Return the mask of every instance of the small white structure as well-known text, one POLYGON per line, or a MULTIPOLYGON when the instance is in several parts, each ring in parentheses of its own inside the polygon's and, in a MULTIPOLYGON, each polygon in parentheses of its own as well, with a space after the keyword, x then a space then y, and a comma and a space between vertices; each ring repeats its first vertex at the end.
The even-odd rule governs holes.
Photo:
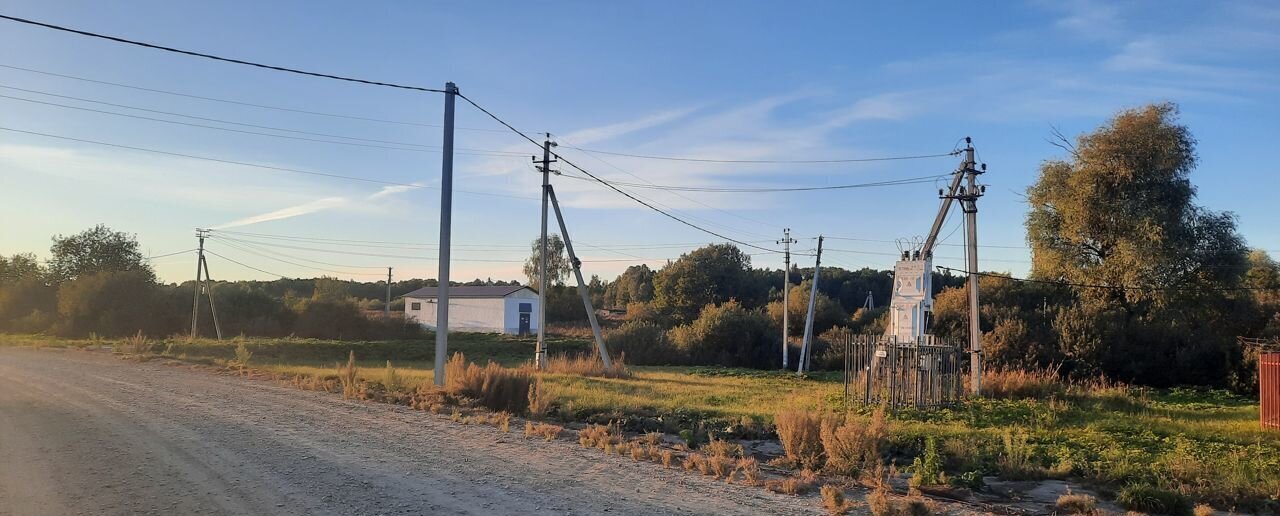
MULTIPOLYGON (((540 308, 537 292, 529 287, 516 285, 512 286, 454 286, 449 289, 449 331, 501 333, 525 335, 537 332, 540 308)), ((438 287, 427 287, 404 294, 406 319, 430 328, 436 327, 438 287)))
POLYGON ((890 308, 891 314, 886 334, 897 336, 900 342, 910 342, 925 335, 929 316, 933 308, 933 301, 931 281, 932 263, 931 257, 920 257, 918 252, 914 257, 905 257, 895 265, 893 290, 890 308))

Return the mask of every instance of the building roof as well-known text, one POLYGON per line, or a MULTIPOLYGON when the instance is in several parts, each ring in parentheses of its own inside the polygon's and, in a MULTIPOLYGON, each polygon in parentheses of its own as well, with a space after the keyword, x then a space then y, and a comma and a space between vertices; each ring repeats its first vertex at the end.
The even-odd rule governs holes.
MULTIPOLYGON (((535 290, 529 287, 518 285, 510 286, 451 286, 448 295, 452 298, 504 298, 522 289, 535 290)), ((433 286, 418 289, 401 296, 407 298, 432 299, 437 297, 438 287, 433 286)))

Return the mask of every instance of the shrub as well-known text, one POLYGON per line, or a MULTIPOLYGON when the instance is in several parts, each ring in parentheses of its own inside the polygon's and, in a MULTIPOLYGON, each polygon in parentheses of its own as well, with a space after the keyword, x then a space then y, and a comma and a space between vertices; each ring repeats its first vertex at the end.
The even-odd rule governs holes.
POLYGON ((1005 430, 1002 437, 1003 452, 997 460, 997 467, 1002 478, 1009 480, 1029 480, 1045 478, 1047 471, 1032 461, 1032 449, 1028 443, 1029 439, 1026 433, 1009 430, 1005 430))
POLYGON ((868 420, 846 417, 842 423, 833 417, 823 421, 821 435, 822 446, 826 457, 825 469, 833 473, 853 476, 880 461, 880 451, 884 445, 887 435, 887 427, 884 408, 882 407, 868 420))
POLYGON ((632 363, 640 365, 660 365, 681 364, 687 361, 668 340, 666 330, 657 323, 647 320, 629 320, 607 334, 605 338, 606 344, 611 354, 624 354, 632 363))
POLYGON ((1120 489, 1116 495, 1116 502, 1127 509, 1146 512, 1179 516, 1192 514, 1192 506, 1190 500, 1185 496, 1177 492, 1163 489, 1147 484, 1130 484, 1120 489))
POLYGON ((163 312, 158 305, 158 288, 148 270, 133 270, 122 272, 100 272, 83 275, 60 286, 58 291, 59 333, 71 336, 80 336, 92 332, 102 336, 112 337, 130 335, 142 330, 165 335, 163 320, 155 315, 163 312))
POLYGON ((824 508, 826 508, 829 514, 835 516, 845 515, 850 508, 842 489, 833 485, 823 485, 820 490, 824 508))
POLYGON ((629 378, 631 374, 625 364, 623 355, 613 359, 610 368, 605 368, 597 351, 589 354, 560 354, 549 357, 543 372, 550 373, 612 378, 629 378))
POLYGON ((809 491, 817 481, 817 476, 812 470, 804 469, 794 475, 780 481, 771 481, 765 484, 766 489, 783 494, 794 495, 798 495, 803 494, 809 491))
POLYGON ((710 455, 714 457, 729 458, 735 458, 744 456, 744 450, 743 445, 712 437, 703 449, 710 455))
POLYGON ((533 376, 526 370, 506 368, 498 364, 491 362, 482 367, 466 361, 463 353, 455 353, 446 365, 446 391, 455 396, 461 395, 476 399, 484 406, 494 411, 505 411, 522 414, 528 412, 530 388, 535 385, 533 376))
POLYGON ((741 472, 744 484, 753 486, 759 483, 761 473, 758 461, 753 457, 747 457, 738 460, 737 467, 737 471, 741 472))
POLYGON ((912 472, 911 485, 916 487, 945 484, 945 476, 942 471, 942 460, 937 448, 936 439, 929 435, 926 439, 924 449, 921 455, 915 458, 911 468, 912 472))
POLYGON ((660 457, 664 468, 670 468, 672 462, 674 458, 674 453, 670 450, 662 450, 660 457))
POLYGON ((768 317, 763 312, 745 309, 736 301, 731 300, 720 305, 706 305, 696 320, 688 324, 673 328, 668 335, 674 346, 694 364, 709 364, 731 367, 749 367, 760 368, 777 367, 778 338, 768 317))
POLYGON ((1085 494, 1074 494, 1069 491, 1058 497, 1055 503, 1055 508, 1057 513, 1064 514, 1092 515, 1098 514, 1096 499, 1092 496, 1085 494))
POLYGON ((821 466, 823 458, 823 447, 821 436, 824 417, 819 413, 801 409, 789 409, 779 412, 775 417, 775 427, 780 441, 783 447, 786 460, 798 467, 805 468, 815 468, 821 466))
POLYGON ((1032 370, 994 368, 983 371, 983 393, 989 397, 999 399, 1017 399, 1021 398, 1044 399, 1065 394, 1066 386, 1060 379, 1056 368, 1032 370))
POLYGON ((536 436, 541 436, 545 441, 549 442, 555 440, 563 432, 563 427, 544 423, 535 424, 531 422, 526 422, 524 433, 525 438, 530 438, 536 436))
POLYGON ((128 354, 140 357, 151 353, 154 347, 155 343, 151 341, 139 330, 137 333, 122 340, 119 345, 119 351, 128 354))
POLYGON ((253 353, 249 350, 244 341, 239 341, 234 351, 235 356, 234 361, 235 365, 242 371, 249 366, 253 353))

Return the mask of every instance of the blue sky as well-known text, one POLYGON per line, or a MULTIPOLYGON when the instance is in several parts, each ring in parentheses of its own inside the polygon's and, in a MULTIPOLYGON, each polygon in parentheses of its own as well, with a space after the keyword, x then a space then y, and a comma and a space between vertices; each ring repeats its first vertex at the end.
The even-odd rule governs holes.
MULTIPOLYGON (((746 165, 673 162, 583 153, 568 146, 630 153, 722 159, 826 159, 932 154, 950 151, 962 137, 971 135, 988 172, 979 225, 982 269, 1027 272, 1022 195, 1041 161, 1062 154, 1046 141, 1054 127, 1071 136, 1096 128, 1118 109, 1174 100, 1199 141, 1200 166, 1193 176, 1202 205, 1238 213, 1240 229, 1253 247, 1280 251, 1272 201, 1280 180, 1270 151, 1280 136, 1280 7, 1268 2, 1028 2, 924 3, 616 2, 113 2, 4 0, 0 12, 177 47, 323 72, 434 87, 454 80, 464 93, 525 131, 552 132, 566 157, 609 180, 697 186, 820 186, 944 174, 955 168, 956 158, 835 165, 746 165)), ((50 235, 75 233, 99 222, 137 235, 150 255, 192 249, 195 227, 295 237, 416 243, 361 246, 258 238, 256 244, 211 240, 210 269, 216 279, 273 278, 222 258, 287 276, 375 279, 393 265, 399 277, 435 277, 441 156, 432 148, 392 149, 333 144, 202 129, 34 103, 29 100, 192 122, 188 119, 43 95, 52 94, 255 125, 428 146, 440 145, 439 127, 372 122, 213 102, 40 74, 11 67, 264 105, 438 126, 443 96, 353 85, 162 53, 0 21, 0 96, 0 102, 0 127, 222 159, 421 185, 410 189, 215 163, 0 130, 0 254, 30 251, 47 258, 50 235)), ((770 247, 788 226, 806 250, 818 234, 859 240, 830 240, 824 264, 891 268, 896 239, 923 235, 937 210, 936 185, 929 183, 872 189, 760 194, 632 192, 721 234, 770 247)), ((457 155, 454 207, 454 278, 522 279, 519 266, 538 231, 538 178, 527 157, 539 151, 460 102, 457 147, 485 151, 457 155)), ((632 262, 654 265, 716 238, 672 221, 598 185, 558 177, 555 182, 587 273, 611 278, 632 262)), ((178 255, 153 261, 163 281, 181 281, 191 276, 194 256, 178 255)), ((960 237, 951 219, 936 263, 959 267, 960 237)), ((781 267, 780 255, 756 254, 755 266, 781 267)))

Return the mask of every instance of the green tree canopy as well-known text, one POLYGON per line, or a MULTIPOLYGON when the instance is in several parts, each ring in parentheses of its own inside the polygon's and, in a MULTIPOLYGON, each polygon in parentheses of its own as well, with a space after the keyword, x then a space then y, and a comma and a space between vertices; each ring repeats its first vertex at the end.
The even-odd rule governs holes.
MULTIPOLYGON (((553 286, 563 285, 565 280, 572 271, 572 265, 565 251, 565 245, 559 234, 548 233, 548 256, 547 267, 549 284, 553 286)), ((538 290, 541 284, 539 274, 541 250, 540 238, 535 238, 531 244, 531 255, 526 261, 523 267, 523 271, 528 281, 528 286, 538 290)))
POLYGON ((615 281, 609 283, 604 296, 609 306, 624 307, 631 303, 647 303, 653 299, 653 282, 654 272, 645 264, 629 266, 615 281))
POLYGON ((150 281, 154 281, 155 275, 139 248, 139 244, 134 235, 114 231, 104 225, 100 224, 77 234, 69 236, 56 235, 50 250, 52 256, 48 263, 49 271, 52 280, 57 283, 73 280, 83 275, 102 272, 126 272, 137 271, 150 281))
POLYGON ((697 318, 703 307, 709 304, 718 305, 736 297, 746 305, 748 301, 763 297, 763 292, 758 292, 750 271, 750 257, 731 244, 717 244, 706 246, 687 253, 654 274, 654 305, 678 322, 686 322, 697 318))

